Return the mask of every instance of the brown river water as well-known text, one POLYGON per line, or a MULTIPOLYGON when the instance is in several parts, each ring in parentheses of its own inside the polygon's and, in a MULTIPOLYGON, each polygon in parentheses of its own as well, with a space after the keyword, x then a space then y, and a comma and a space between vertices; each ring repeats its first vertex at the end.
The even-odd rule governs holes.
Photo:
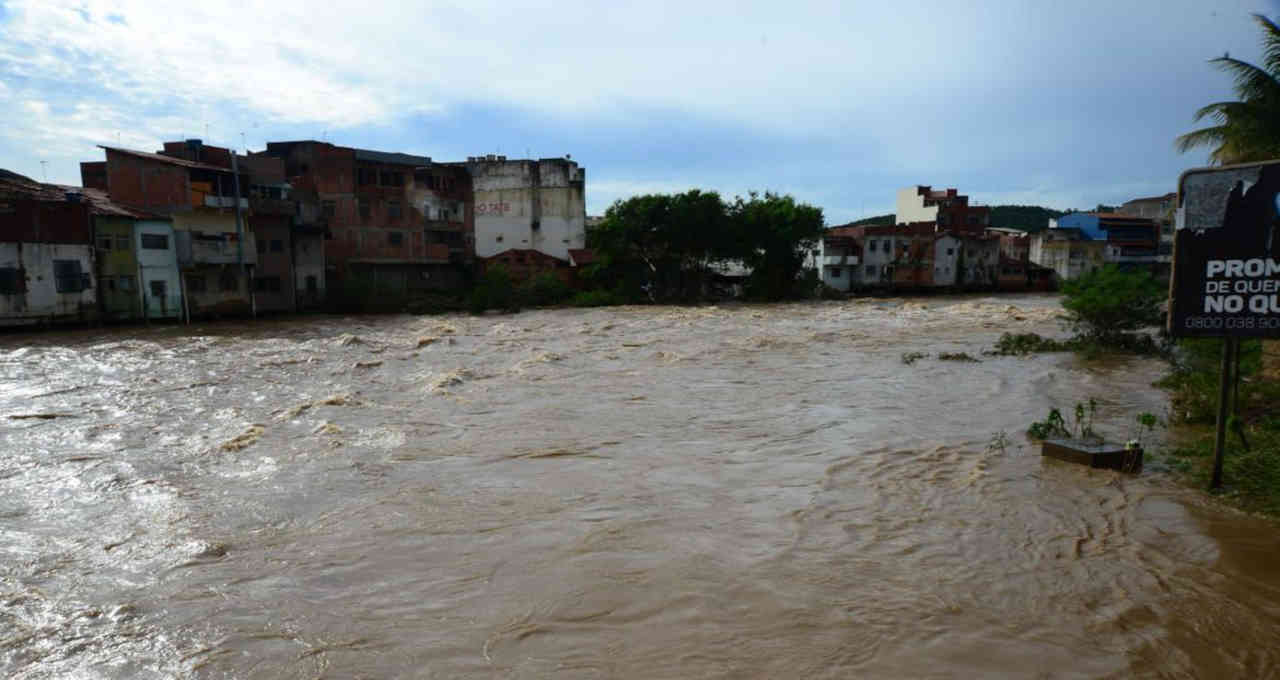
POLYGON ((1058 300, 1048 295, 688 308, 658 307, 537 311, 493 317, 328 317, 0 335, 0 676, 10 678, 724 678, 1072 677, 1251 678, 1280 676, 1280 528, 1218 506, 1151 465, 1136 478, 1042 459, 1021 433, 1050 408, 1098 397, 1100 431, 1127 439, 1133 413, 1166 411, 1167 396, 1151 386, 1163 364, 1143 358, 1087 363, 1065 354, 946 363, 932 356, 906 366, 903 352, 982 351, 1004 331, 1058 332, 1058 300), (1000 429, 1010 434, 1004 451, 987 446, 1000 429))

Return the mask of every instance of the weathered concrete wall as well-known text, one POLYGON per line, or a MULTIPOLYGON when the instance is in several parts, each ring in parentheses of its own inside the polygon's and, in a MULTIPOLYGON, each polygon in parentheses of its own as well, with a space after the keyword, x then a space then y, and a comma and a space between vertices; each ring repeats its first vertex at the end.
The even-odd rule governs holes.
POLYGON ((567 261, 569 249, 585 248, 585 171, 567 159, 543 159, 537 161, 529 160, 495 161, 479 160, 468 163, 474 191, 476 256, 491 257, 509 249, 533 249, 567 261))
POLYGON ((939 238, 934 241, 934 272, 933 277, 935 286, 947 287, 954 286, 956 282, 958 256, 961 245, 960 240, 952 236, 948 235, 939 238))
POLYGON ((299 309, 312 309, 321 305, 326 299, 325 278, 325 241, 320 234, 299 233, 294 234, 293 244, 294 260, 294 281, 295 293, 299 309))
POLYGON ((0 294, 0 324, 8 325, 61 320, 91 320, 98 317, 94 252, 90 244, 10 243, 0 243, 0 269, 16 270, 22 281, 22 291, 0 294), (80 273, 74 286, 64 286, 64 292, 58 292, 58 282, 55 276, 55 261, 76 263, 80 273))

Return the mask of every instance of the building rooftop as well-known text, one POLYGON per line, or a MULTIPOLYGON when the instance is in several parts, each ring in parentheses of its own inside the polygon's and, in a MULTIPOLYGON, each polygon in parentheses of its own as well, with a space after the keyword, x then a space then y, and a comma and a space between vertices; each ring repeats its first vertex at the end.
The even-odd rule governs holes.
POLYGON ((29 200, 50 203, 65 203, 79 200, 87 204, 92 215, 126 217, 136 219, 168 219, 167 217, 121 205, 112 201, 104 191, 84 187, 41 183, 8 171, 0 170, 0 198, 29 200))
POLYGON ((433 161, 430 157, 391 152, 385 152, 355 148, 354 151, 356 160, 392 164, 419 166, 431 165, 433 161))
POLYGON ((98 146, 106 151, 119 153, 157 162, 181 166, 193 169, 198 169, 231 174, 232 171, 228 168, 183 159, 165 155, 102 145, 98 146))

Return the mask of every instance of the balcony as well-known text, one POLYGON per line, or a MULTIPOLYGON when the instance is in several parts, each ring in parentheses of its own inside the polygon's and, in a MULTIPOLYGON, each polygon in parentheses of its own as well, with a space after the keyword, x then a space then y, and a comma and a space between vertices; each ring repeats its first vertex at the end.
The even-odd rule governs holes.
POLYGON ((826 266, 855 266, 861 263, 857 255, 825 255, 820 258, 821 265, 826 266))
MULTIPOLYGON (((236 199, 232 196, 222 196, 207 194, 203 195, 203 203, 204 207, 217 208, 230 208, 234 209, 236 206, 236 199)), ((241 197, 239 201, 241 209, 249 209, 249 199, 241 197)))
POLYGON ((175 244, 179 263, 184 266, 199 264, 240 264, 242 260, 244 264, 254 265, 258 260, 254 241, 247 237, 243 242, 243 248, 240 247, 240 242, 235 233, 219 233, 183 231, 175 231, 175 244))

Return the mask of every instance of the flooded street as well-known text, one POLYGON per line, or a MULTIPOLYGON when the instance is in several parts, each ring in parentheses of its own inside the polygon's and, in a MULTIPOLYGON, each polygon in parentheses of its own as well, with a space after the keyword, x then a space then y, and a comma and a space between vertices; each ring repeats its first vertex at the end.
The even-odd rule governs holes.
POLYGON ((687 308, 655 307, 538 311, 491 317, 334 317, 0 335, 0 676, 8 678, 218 678, 1265 677, 1280 676, 1280 532, 1275 525, 1214 506, 1169 480, 1156 463, 1136 478, 1042 459, 1021 433, 1050 409, 1098 398, 1100 431, 1126 439, 1137 411, 1165 412, 1167 397, 1151 385, 1165 366, 1143 358, 1088 364, 1066 354, 939 362, 937 352, 981 353, 1004 331, 1057 333, 1058 300, 1048 295, 687 308), (1004 452, 987 445, 1001 429, 1010 435, 1004 452), (932 355, 907 366, 900 357, 909 350, 932 355))

